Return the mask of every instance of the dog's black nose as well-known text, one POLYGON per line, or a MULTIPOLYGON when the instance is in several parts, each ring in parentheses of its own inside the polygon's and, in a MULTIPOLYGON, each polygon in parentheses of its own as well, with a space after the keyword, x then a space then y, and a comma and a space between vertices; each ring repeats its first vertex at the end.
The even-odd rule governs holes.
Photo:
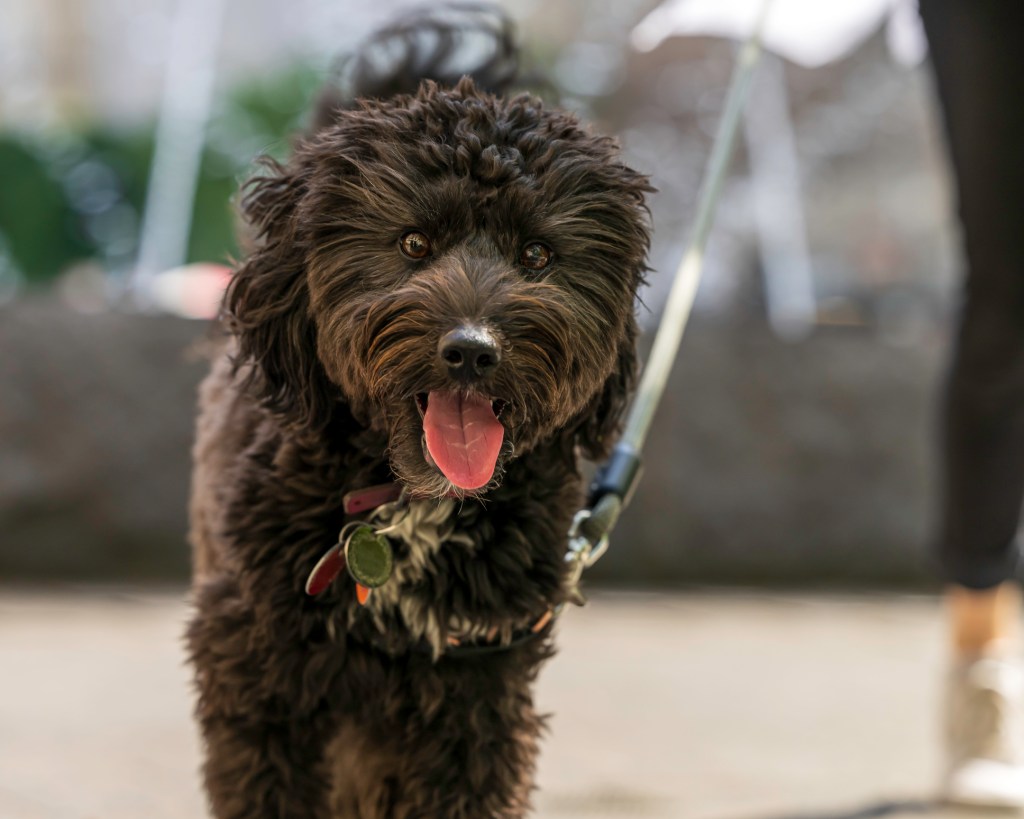
POLYGON ((485 378, 493 374, 502 359, 497 341, 491 333, 484 328, 476 325, 464 325, 444 335, 438 344, 438 354, 442 364, 452 378, 467 382, 485 378))

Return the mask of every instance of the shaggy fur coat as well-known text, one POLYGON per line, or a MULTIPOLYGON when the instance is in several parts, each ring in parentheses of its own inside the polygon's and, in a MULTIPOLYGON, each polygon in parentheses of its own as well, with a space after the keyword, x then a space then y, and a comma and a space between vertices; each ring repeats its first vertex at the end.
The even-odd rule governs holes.
POLYGON ((188 631, 205 753, 204 778, 216 819, 511 819, 526 814, 542 721, 531 704, 531 682, 553 650, 550 624, 531 632, 542 616, 565 601, 566 534, 583 494, 577 456, 603 457, 612 441, 635 370, 634 300, 647 255, 646 179, 620 163, 615 144, 528 95, 507 99, 484 93, 468 78, 449 88, 426 81, 415 94, 363 101, 299 141, 286 165, 271 164, 249 186, 242 205, 256 241, 231 282, 225 305, 226 339, 201 392, 191 508, 195 613, 188 631), (319 596, 305 593, 307 577, 353 516, 344 512, 345 493, 391 481, 435 526, 432 538, 395 537, 393 575, 360 606, 356 585, 343 574, 319 596), (482 486, 460 477, 437 417, 468 427, 470 415, 494 434, 465 457, 482 486), (486 341, 484 352, 448 344, 468 328, 486 341))

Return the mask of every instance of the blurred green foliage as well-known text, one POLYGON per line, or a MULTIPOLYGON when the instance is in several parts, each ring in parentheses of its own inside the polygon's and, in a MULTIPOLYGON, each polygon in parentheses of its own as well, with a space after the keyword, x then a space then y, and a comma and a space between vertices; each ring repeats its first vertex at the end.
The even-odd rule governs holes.
MULTIPOLYGON (((115 273, 129 270, 134 261, 150 165, 154 148, 155 122, 135 129, 113 128, 100 123, 52 133, 0 132, 0 273, 11 270, 31 285, 46 284, 75 263, 92 261, 115 273)), ((268 153, 279 158, 286 154, 290 135, 300 129, 315 94, 324 79, 323 69, 300 64, 283 72, 241 83, 222 94, 209 127, 195 200, 187 261, 226 261, 237 251, 232 198, 257 156, 268 153)))

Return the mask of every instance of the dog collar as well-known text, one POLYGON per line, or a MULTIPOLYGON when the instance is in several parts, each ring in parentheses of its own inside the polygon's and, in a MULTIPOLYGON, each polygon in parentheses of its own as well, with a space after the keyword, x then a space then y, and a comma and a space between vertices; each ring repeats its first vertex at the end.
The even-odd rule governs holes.
MULTIPOLYGON (((482 639, 462 638, 455 636, 448 636, 445 656, 460 657, 476 656, 504 651, 518 646, 537 638, 550 627, 561 610, 561 606, 549 608, 528 626, 515 630, 507 640, 501 639, 497 628, 492 628, 482 639)), ((430 652, 432 648, 422 643, 422 650, 430 652)))
POLYGON ((392 482, 354 490, 343 495, 343 510, 348 515, 359 514, 376 509, 384 504, 397 501, 403 492, 402 487, 397 483, 392 482))
MULTIPOLYGON (((384 533, 392 526, 384 525, 379 531, 366 520, 354 520, 342 526, 338 542, 324 553, 311 571, 305 583, 306 594, 316 596, 325 591, 346 568, 354 581, 359 605, 366 605, 373 588, 382 585, 390 576, 393 564, 390 544, 384 533)), ((448 635, 444 656, 475 656, 507 650, 532 640, 547 631, 563 608, 559 606, 550 607, 526 626, 503 635, 496 626, 482 636, 469 633, 448 635)), ((343 509, 346 515, 359 515, 370 513, 373 518, 386 518, 407 507, 410 500, 398 483, 387 483, 354 490, 343 496, 343 509)), ((417 645, 417 650, 434 655, 435 647, 425 642, 417 645)))
MULTIPOLYGON (((346 567, 356 585, 357 599, 360 605, 366 605, 372 589, 383 584, 390 576, 393 565, 390 543, 370 525, 359 520, 345 524, 340 533, 338 542, 322 555, 308 576, 305 585, 306 595, 317 596, 326 590, 346 567)), ((346 515, 355 515, 378 510, 389 504, 398 504, 402 499, 402 487, 396 483, 387 483, 355 490, 343 496, 343 509, 346 515)))

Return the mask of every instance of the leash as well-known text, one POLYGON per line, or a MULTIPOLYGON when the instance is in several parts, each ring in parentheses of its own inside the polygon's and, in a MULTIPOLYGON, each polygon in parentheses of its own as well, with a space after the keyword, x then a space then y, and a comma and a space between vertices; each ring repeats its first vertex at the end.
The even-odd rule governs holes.
POLYGON ((569 546, 566 560, 571 564, 570 575, 573 602, 582 605, 586 602, 579 587, 583 571, 598 561, 607 551, 610 534, 625 507, 631 499, 642 473, 641 453, 656 409, 662 397, 688 321, 701 275, 705 252, 726 171, 732 154, 740 118, 747 99, 753 74, 762 52, 762 33, 771 0, 764 0, 751 34, 742 46, 733 71, 723 111, 699 194, 695 221, 687 246, 679 264, 660 325, 622 436, 605 464, 599 468, 589 490, 587 505, 577 513, 569 533, 569 546))

